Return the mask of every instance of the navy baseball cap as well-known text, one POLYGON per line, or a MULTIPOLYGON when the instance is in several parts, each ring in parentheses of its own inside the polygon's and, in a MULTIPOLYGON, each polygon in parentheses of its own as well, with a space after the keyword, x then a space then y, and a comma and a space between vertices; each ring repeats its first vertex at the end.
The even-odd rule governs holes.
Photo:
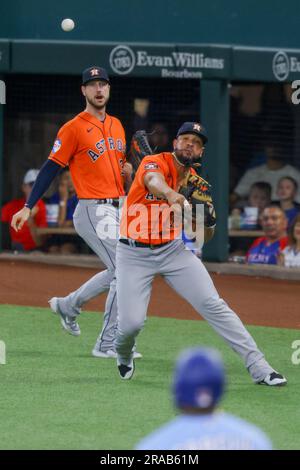
POLYGON ((82 85, 84 85, 90 81, 95 80, 104 80, 109 83, 109 77, 107 71, 103 68, 97 66, 93 66, 86 69, 82 72, 82 85))
POLYGON ((225 384, 225 374, 223 362, 220 355, 216 350, 209 348, 192 348, 183 351, 178 358, 174 374, 173 391, 175 402, 178 408, 190 407, 200 409, 208 408, 216 405, 222 396, 225 384))
POLYGON ((208 141, 207 133, 205 128, 200 123, 194 122, 185 122, 179 129, 176 136, 177 137, 184 134, 188 134, 190 133, 194 134, 198 136, 202 139, 204 144, 208 141))

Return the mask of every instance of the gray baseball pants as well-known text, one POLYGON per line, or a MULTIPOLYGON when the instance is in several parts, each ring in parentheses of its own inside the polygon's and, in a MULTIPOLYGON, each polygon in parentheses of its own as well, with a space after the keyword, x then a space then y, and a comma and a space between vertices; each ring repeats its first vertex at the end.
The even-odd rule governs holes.
POLYGON ((196 311, 204 317, 218 334, 225 340, 232 349, 240 355, 254 382, 259 382, 274 370, 265 359, 263 354, 258 348, 254 340, 238 317, 218 294, 210 276, 203 264, 193 253, 185 248, 182 240, 176 240, 157 249, 129 246, 119 242, 117 246, 116 258, 117 292, 119 309, 118 326, 115 343, 119 363, 129 365, 132 357, 132 349, 136 337, 144 325, 154 276, 159 273, 173 289, 193 306, 196 311))
POLYGON ((98 256, 108 269, 95 275, 75 291, 60 300, 60 305, 63 311, 70 316, 74 316, 78 314, 81 307, 88 301, 104 292, 109 291, 105 305, 104 322, 103 327, 97 339, 95 348, 104 352, 110 349, 114 349, 114 344, 117 315, 116 281, 115 274, 115 257, 117 241, 119 236, 119 209, 110 204, 97 204, 96 200, 79 200, 73 217, 74 225, 77 233, 98 256))

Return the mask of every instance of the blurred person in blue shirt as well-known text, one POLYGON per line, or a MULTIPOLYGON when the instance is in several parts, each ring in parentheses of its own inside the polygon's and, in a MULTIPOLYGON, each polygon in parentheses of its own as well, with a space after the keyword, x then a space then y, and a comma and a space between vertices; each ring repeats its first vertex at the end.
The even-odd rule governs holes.
POLYGON ((217 406, 223 395, 225 384, 225 375, 224 366, 220 355, 216 350, 205 348, 191 348, 183 351, 179 357, 175 368, 173 384, 173 394, 176 406, 180 413, 177 417, 154 432, 139 442, 136 449, 143 450, 272 450, 272 444, 266 435, 257 427, 233 415, 217 410, 217 406))
POLYGON ((276 265, 280 254, 287 245, 288 241, 287 234, 287 220, 284 211, 279 206, 273 205, 265 208, 261 216, 261 224, 265 235, 256 239, 250 247, 247 256, 247 264, 263 264, 276 265))

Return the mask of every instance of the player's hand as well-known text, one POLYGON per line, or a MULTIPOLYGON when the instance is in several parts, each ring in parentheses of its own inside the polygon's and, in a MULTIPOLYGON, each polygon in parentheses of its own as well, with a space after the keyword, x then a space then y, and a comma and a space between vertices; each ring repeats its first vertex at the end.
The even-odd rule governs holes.
POLYGON ((22 208, 22 209, 15 214, 14 215, 11 222, 11 226, 15 231, 19 231, 23 226, 25 222, 29 219, 31 211, 29 208, 25 207, 22 208))
POLYGON ((182 195, 173 190, 171 190, 166 196, 168 202, 170 206, 177 204, 182 207, 184 206, 185 202, 187 202, 186 198, 182 195))
POLYGON ((121 174, 125 179, 130 178, 132 177, 133 169, 132 165, 128 162, 125 162, 121 172, 121 174))
POLYGON ((182 222, 183 208, 186 202, 187 202, 186 198, 182 195, 173 190, 172 190, 166 194, 166 198, 170 206, 174 212, 174 224, 175 228, 180 226, 182 222))

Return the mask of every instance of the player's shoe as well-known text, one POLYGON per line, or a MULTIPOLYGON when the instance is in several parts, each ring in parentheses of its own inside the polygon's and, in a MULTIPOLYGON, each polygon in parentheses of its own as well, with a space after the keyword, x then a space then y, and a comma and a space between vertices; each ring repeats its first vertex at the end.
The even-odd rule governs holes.
POLYGON ((133 358, 128 366, 120 363, 117 361, 118 368, 121 379, 126 380, 130 380, 134 374, 135 366, 133 358))
POLYGON ((274 386, 283 386, 287 384, 287 379, 282 375, 274 371, 266 376, 259 384, 263 385, 274 386))
POLYGON ((53 312, 59 315, 60 315, 62 327, 70 334, 74 336, 79 336, 81 333, 80 328, 77 322, 76 321, 76 317, 71 316, 64 314, 60 308, 59 303, 59 298, 55 297, 54 297, 49 300, 50 309, 51 308, 53 312))
MULTIPOLYGON (((106 351, 101 351, 95 348, 92 350, 92 354, 94 357, 101 358, 112 358, 116 359, 117 357, 117 353, 113 350, 110 349, 106 351)), ((133 358, 135 359, 142 358, 142 354, 138 352, 135 351, 133 354, 133 358)))

